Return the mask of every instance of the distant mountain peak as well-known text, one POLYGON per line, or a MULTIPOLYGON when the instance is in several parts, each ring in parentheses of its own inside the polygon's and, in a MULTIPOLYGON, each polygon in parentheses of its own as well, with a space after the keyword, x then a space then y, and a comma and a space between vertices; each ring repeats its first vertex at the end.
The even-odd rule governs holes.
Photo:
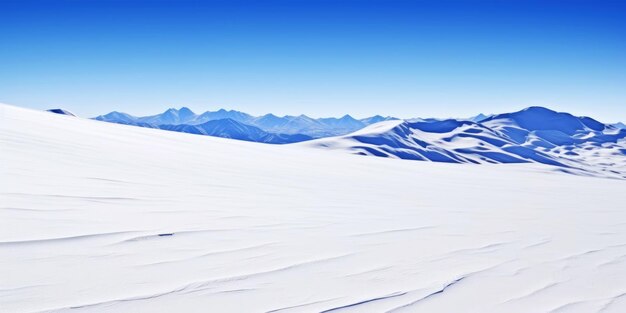
POLYGON ((543 113, 557 113, 557 112, 548 108, 540 106, 531 106, 519 111, 513 113, 524 112, 543 113))
POLYGON ((175 107, 169 108, 163 112, 163 114, 168 113, 183 113, 181 112, 188 113, 194 113, 191 109, 185 106, 181 107, 179 108, 181 109, 173 108, 175 107))
POLYGON ((366 125, 369 125, 378 123, 383 121, 392 120, 397 120, 397 118, 389 116, 385 117, 384 117, 380 115, 377 115, 359 120, 360 121, 366 125))
POLYGON ((479 113, 479 114, 468 119, 469 120, 477 123, 482 121, 485 120, 490 117, 490 115, 486 115, 482 113, 479 113))
POLYGON ((195 117, 196 115, 192 110, 186 107, 183 107, 178 110, 178 112, 179 118, 185 121, 189 120, 195 117))

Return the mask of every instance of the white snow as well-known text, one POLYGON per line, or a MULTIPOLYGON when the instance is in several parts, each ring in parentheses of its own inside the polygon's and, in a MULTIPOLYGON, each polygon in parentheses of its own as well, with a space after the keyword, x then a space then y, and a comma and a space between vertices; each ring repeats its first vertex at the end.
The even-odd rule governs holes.
POLYGON ((360 156, 300 145, 269 145, 120 125, 0 105, 0 312, 76 311, 81 312, 576 312, 626 312, 626 180, 565 175, 540 164, 447 164, 360 156))

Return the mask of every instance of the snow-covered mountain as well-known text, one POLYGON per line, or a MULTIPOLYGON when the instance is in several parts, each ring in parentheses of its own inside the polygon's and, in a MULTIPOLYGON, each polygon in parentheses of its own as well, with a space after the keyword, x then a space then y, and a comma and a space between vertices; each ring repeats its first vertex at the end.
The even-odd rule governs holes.
POLYGON ((161 125, 154 127, 166 130, 188 133, 234 139, 248 141, 276 144, 283 144, 311 140, 312 138, 308 136, 299 134, 279 134, 266 132, 257 127, 244 124, 229 118, 217 120, 211 120, 202 124, 194 125, 181 124, 175 125, 161 125))
POLYGON ((339 137, 314 140, 305 144, 320 147, 347 150, 358 154, 426 161, 458 163, 542 163, 561 167, 564 171, 621 178, 626 178, 626 130, 603 124, 589 117, 576 117, 567 113, 561 113, 540 107, 531 107, 521 111, 491 116, 478 123, 465 120, 441 120, 389 121, 376 124, 351 134, 339 137))
MULTIPOLYGON (((0 312, 345 312, 626 312, 626 180, 567 175, 546 164, 450 164, 358 156, 338 151, 313 149, 303 144, 271 145, 107 123, 0 104, 0 312)), ((513 131, 522 125, 546 131, 542 125, 527 124, 515 114, 491 119, 492 126, 454 121, 416 125, 399 121, 382 122, 331 143, 357 144, 388 155, 407 146, 443 144, 489 148, 534 141, 536 130, 513 131), (380 142, 360 143, 353 137, 375 138, 381 136, 380 142)), ((549 120, 559 126, 563 121, 565 137, 614 132, 610 127, 601 131, 595 122, 548 113, 549 120)), ((454 157, 480 160, 478 156, 449 149, 454 157)), ((624 156, 606 154, 603 162, 612 163, 624 156)), ((590 153, 603 151, 592 145, 590 153)))
POLYGON ((154 125, 169 125, 186 124, 194 122, 197 116, 193 111, 186 107, 182 107, 181 109, 177 109, 171 108, 160 114, 144 117, 136 118, 133 120, 137 123, 144 123, 154 125))
POLYGON ((94 118, 93 119, 101 121, 123 124, 132 125, 138 123, 138 118, 126 113, 115 111, 114 111, 107 114, 98 116, 94 118))
POLYGON ((135 117, 128 114, 117 112, 112 112, 108 114, 99 116, 94 118, 96 120, 150 128, 155 128, 172 131, 249 141, 276 144, 283 144, 304 141, 312 139, 312 137, 298 133, 292 134, 287 134, 265 131, 257 127, 246 124, 243 122, 249 122, 254 118, 242 112, 221 110, 214 112, 207 112, 197 115, 188 108, 184 107, 178 110, 176 109, 169 109, 163 113, 156 115, 144 117, 135 117))
POLYGON ((390 120, 397 120, 397 118, 391 117, 390 116, 384 117, 380 115, 376 115, 371 117, 362 119, 360 120, 363 124, 368 125, 374 124, 380 122, 390 120))
POLYGON ((200 124, 205 123, 209 121, 225 119, 230 119, 236 121, 240 123, 248 124, 254 118, 250 115, 239 111, 231 110, 220 109, 220 110, 214 112, 208 111, 201 114, 196 117, 192 122, 192 124, 200 124))
MULTIPOLYGON (((199 125, 213 120, 230 119, 243 124, 257 127, 266 132, 273 134, 302 135, 317 138, 347 134, 374 123, 395 118, 389 117, 375 116, 358 120, 348 115, 338 118, 322 118, 314 119, 305 115, 280 117, 273 114, 268 114, 257 117, 238 111, 221 109, 215 112, 209 111, 197 115, 188 108, 184 107, 180 109, 169 109, 162 113, 153 116, 135 117, 125 113, 115 112, 95 117, 96 120, 123 124, 158 128, 162 125, 199 125)), ((195 129, 192 127, 179 127, 176 129, 195 129)))

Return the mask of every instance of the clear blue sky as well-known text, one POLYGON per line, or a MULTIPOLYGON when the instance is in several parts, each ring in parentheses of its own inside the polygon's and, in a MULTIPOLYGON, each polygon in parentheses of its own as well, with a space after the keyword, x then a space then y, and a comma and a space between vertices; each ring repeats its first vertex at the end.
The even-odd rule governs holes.
POLYGON ((589 115, 608 122, 626 121, 626 1, 302 1, 2 1, 0 5, 0 102, 35 108, 63 107, 84 116, 93 116, 115 110, 141 115, 160 112, 169 107, 187 106, 197 111, 214 110, 222 107, 251 113, 306 114, 315 117, 351 114, 357 117, 379 114, 403 117, 429 117, 468 116, 479 112, 492 113, 516 110, 531 105, 541 105, 582 115, 589 115))

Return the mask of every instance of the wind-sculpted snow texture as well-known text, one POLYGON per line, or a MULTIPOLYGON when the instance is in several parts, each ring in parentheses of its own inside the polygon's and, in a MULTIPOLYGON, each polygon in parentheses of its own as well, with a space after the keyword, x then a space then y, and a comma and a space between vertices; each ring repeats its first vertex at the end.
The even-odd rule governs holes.
POLYGON ((578 174, 618 178, 626 178, 626 130, 604 124, 587 117, 576 117, 567 113, 560 113, 539 107, 533 107, 517 112, 490 116, 478 123, 466 120, 438 120, 390 121, 372 125, 355 133, 340 137, 321 139, 306 143, 306 145, 337 149, 345 149, 359 154, 415 160, 456 163, 542 163, 558 167, 561 171, 578 174))
MULTIPOLYGON (((0 105, 0 312, 476 312, 626 312, 626 180, 567 175, 545 164, 451 164, 368 157, 308 147, 302 144, 270 145, 121 125, 0 105)), ((449 143, 481 142, 488 148, 500 146, 504 129, 467 123, 442 122, 437 129, 394 121, 351 136, 371 140, 374 130, 389 134, 386 145, 412 153, 398 137, 419 146, 415 134, 424 135, 424 143, 452 136, 449 143)), ((480 161, 480 154, 462 153, 435 151, 445 158, 480 161)), ((391 155, 380 142, 362 143, 363 147, 391 155)), ((506 152, 498 152, 512 158, 523 158, 518 154, 506 152)), ((524 136, 548 141, 535 132, 524 136)), ((522 139, 511 132, 507 142, 522 139)), ((508 127, 517 128, 513 119, 508 127)))

